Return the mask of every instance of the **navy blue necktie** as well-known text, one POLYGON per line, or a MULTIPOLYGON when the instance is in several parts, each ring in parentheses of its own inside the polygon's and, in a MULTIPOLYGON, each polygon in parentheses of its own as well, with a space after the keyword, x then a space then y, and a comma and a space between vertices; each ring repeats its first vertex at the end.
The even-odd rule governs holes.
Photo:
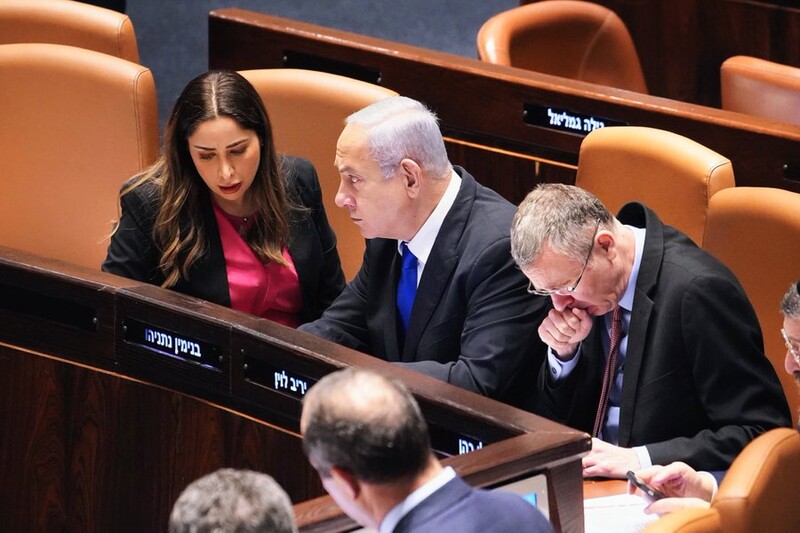
POLYGON ((408 248, 406 242, 401 243, 402 257, 402 269, 397 289, 397 307, 399 314, 403 335, 407 331, 414 300, 417 288, 417 259, 408 248))

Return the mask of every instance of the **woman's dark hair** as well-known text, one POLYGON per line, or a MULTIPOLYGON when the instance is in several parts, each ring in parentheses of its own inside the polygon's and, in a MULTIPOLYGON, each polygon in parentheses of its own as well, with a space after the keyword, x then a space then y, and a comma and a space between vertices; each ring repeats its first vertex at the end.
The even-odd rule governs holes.
POLYGON ((230 117, 244 129, 255 132, 259 140, 261 156, 254 180, 246 193, 248 202, 254 207, 255 222, 245 236, 245 240, 262 261, 286 264, 281 252, 289 237, 289 211, 294 207, 288 197, 274 145, 270 120, 258 92, 245 78, 236 72, 227 70, 212 70, 196 77, 187 84, 177 100, 165 129, 161 154, 156 163, 142 173, 123 193, 151 180, 160 186, 160 203, 154 229, 154 239, 160 250, 160 268, 165 277, 164 287, 173 286, 180 277, 186 277, 191 266, 206 250, 206 229, 203 224, 203 202, 209 201, 210 192, 197 171, 189 151, 188 139, 202 122, 221 117, 230 117))

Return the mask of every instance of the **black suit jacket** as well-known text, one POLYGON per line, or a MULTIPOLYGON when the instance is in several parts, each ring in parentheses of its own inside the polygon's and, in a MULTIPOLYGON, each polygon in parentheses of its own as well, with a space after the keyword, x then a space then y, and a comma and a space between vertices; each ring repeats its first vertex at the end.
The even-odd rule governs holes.
POLYGON ((449 532, 456 533, 516 532, 549 533, 553 531, 552 526, 536 508, 517 495, 500 491, 489 491, 472 488, 457 476, 421 502, 404 516, 394 529, 392 533, 434 533, 449 532))
MULTIPOLYGON (((697 246, 685 235, 662 223, 654 212, 637 202, 623 207, 618 217, 622 223, 645 228, 647 232, 633 303, 625 364, 620 412, 619 445, 625 447, 645 445, 655 465, 682 460, 697 469, 724 470, 748 442, 766 430, 791 424, 788 406, 776 373, 764 354, 762 337, 757 317, 741 286, 728 268, 697 246)), ((591 432, 600 393, 605 356, 601 337, 604 326, 602 317, 596 317, 591 335, 582 343, 580 360, 570 375, 554 385, 548 377, 548 364, 544 364, 538 380, 540 392, 537 412, 578 429, 591 432)))
MULTIPOLYGON (((281 163, 289 195, 307 211, 291 213, 291 230, 288 248, 298 274, 303 301, 303 322, 319 318, 322 313, 341 292, 345 283, 336 246, 336 238, 328 223, 322 202, 320 185, 313 165, 308 160, 286 156, 281 163)), ((158 267, 160 253, 152 238, 159 200, 158 186, 147 182, 121 197, 121 216, 119 226, 112 237, 102 269, 115 274, 158 285, 164 282, 164 276, 158 267)), ((193 264, 187 277, 180 279, 171 289, 230 307, 230 295, 224 254, 217 224, 210 198, 203 202, 203 223, 205 228, 208 248, 206 253, 193 264)))
POLYGON ((301 329, 355 349, 410 368, 470 390, 516 404, 526 395, 535 395, 535 376, 545 352, 534 327, 543 318, 548 300, 526 293, 527 280, 514 263, 510 253, 510 226, 516 208, 492 190, 480 185, 462 168, 454 167, 463 179, 455 202, 444 220, 420 280, 405 340, 397 333, 396 291, 401 264, 396 240, 376 238, 368 240, 362 267, 340 296, 318 321, 304 325, 301 329))

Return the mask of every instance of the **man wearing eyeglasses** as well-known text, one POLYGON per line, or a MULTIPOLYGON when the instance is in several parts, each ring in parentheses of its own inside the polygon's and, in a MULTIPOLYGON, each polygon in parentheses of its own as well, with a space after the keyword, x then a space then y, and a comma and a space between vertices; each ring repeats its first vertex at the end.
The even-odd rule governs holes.
POLYGON ((547 184, 535 188, 518 207, 511 229, 512 256, 530 281, 529 292, 551 297, 553 307, 538 328, 538 335, 550 348, 538 380, 539 395, 532 411, 593 434, 593 450, 583 459, 584 475, 623 478, 628 470, 681 460, 699 470, 724 470, 747 443, 765 430, 790 424, 789 409, 776 374, 763 351, 763 342, 757 317, 738 281, 725 266, 695 245, 687 236, 661 222, 655 213, 640 203, 626 204, 615 218, 594 195, 574 186, 547 184))

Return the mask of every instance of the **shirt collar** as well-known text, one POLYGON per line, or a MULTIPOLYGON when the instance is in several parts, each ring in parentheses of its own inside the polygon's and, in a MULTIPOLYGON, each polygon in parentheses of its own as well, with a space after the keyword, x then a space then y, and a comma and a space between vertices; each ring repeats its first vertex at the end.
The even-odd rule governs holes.
POLYGON ((619 302, 619 306, 629 312, 632 310, 636 285, 643 255, 643 251, 646 234, 646 229, 626 225, 625 227, 631 230, 633 233, 635 244, 635 259, 625 292, 619 302))
MULTIPOLYGON (((422 269, 426 263, 434 245, 438 233, 446 217, 454 203, 461 185, 462 179, 454 170, 451 170, 450 180, 444 194, 431 214, 419 230, 407 244, 408 248, 417 258, 419 268, 422 269)), ((398 251, 399 251, 401 241, 398 241, 398 251)))
POLYGON ((381 522, 379 529, 379 533, 392 533, 397 525, 403 517, 423 501, 447 483, 456 477, 456 472, 449 466, 442 469, 442 471, 426 483, 411 493, 402 501, 393 507, 385 516, 381 522))

